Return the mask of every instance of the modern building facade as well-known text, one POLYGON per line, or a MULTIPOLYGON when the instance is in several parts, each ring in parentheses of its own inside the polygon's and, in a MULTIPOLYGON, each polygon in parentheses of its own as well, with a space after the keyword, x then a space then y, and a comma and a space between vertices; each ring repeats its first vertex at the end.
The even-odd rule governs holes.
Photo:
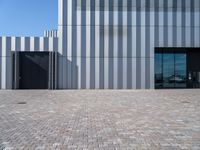
POLYGON ((2 89, 9 89, 13 88, 17 89, 38 88, 63 89, 143 89, 166 88, 200 88, 200 1, 198 0, 58 0, 59 11, 58 14, 58 32, 46 32, 44 37, 39 38, 35 37, 22 37, 18 38, 12 37, 0 37, 0 84, 2 89), (34 84, 30 82, 28 81, 34 81, 34 84), (40 82, 45 80, 46 82, 40 82))

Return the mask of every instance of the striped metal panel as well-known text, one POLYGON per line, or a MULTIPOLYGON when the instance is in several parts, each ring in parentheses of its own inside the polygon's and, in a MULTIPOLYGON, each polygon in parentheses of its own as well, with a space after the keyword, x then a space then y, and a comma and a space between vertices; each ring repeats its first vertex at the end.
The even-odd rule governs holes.
POLYGON ((10 37, 0 37, 0 89, 11 89, 12 87, 12 61, 11 52, 14 51, 56 51, 57 53, 58 49, 58 38, 54 37, 10 37))
POLYGON ((58 25, 59 43, 59 88, 70 89, 154 89, 154 51, 155 47, 200 47, 200 24, 200 4, 199 0, 59 0, 59 21, 58 25))

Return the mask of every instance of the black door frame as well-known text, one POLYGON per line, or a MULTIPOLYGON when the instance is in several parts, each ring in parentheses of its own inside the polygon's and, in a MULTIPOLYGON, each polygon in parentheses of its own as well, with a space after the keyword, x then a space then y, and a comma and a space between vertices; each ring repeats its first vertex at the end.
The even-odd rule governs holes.
POLYGON ((20 54, 24 53, 28 53, 32 54, 37 53, 44 53, 48 54, 49 58, 48 69, 48 88, 46 89, 52 90, 57 89, 57 72, 58 56, 57 52, 53 52, 39 51, 35 52, 29 51, 13 51, 12 54, 12 89, 16 89, 14 90, 20 89, 19 83, 20 78, 19 73, 20 66, 19 65, 20 54))

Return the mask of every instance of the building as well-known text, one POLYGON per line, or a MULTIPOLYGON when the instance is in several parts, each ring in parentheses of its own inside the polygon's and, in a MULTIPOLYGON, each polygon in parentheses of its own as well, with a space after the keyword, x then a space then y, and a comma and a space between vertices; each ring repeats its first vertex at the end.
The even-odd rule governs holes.
POLYGON ((166 88, 200 88, 200 82, 200 1, 198 0, 58 0, 59 8, 58 33, 55 31, 49 31, 45 32, 45 37, 0 37, 0 88, 5 89, 30 89, 35 88, 64 89, 143 89, 166 88))

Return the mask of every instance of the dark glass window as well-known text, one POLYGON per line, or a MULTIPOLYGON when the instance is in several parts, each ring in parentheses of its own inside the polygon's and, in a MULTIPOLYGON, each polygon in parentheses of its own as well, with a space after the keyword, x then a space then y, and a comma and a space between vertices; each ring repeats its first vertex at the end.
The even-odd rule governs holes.
POLYGON ((186 53, 176 53, 170 52, 172 53, 159 53, 155 54, 155 87, 158 88, 186 88, 187 86, 186 77, 187 79, 187 57, 186 53))
POLYGON ((163 87, 166 88, 173 88, 174 86, 174 54, 163 54, 163 87))

